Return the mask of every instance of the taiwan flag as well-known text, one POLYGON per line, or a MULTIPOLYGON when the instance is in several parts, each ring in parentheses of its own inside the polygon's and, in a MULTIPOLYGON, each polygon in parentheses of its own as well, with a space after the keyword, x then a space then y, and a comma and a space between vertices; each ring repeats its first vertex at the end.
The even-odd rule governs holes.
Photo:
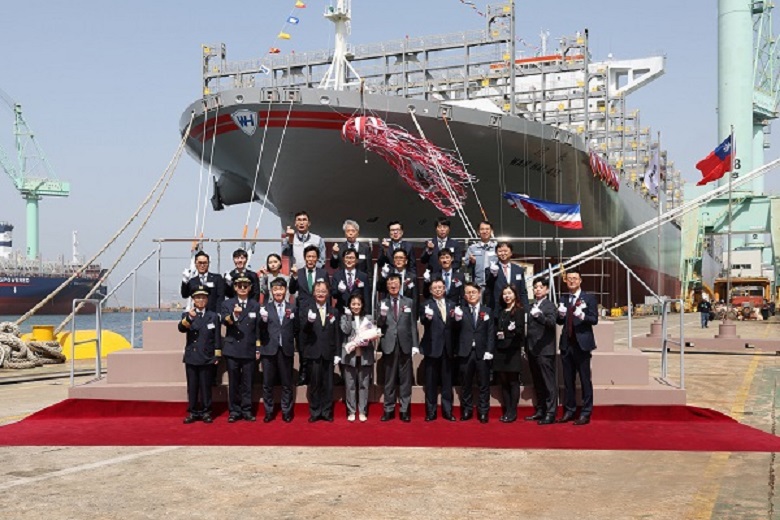
POLYGON ((729 136, 712 152, 705 158, 701 160, 696 164, 696 168, 701 171, 703 178, 696 185, 701 186, 713 181, 715 181, 723 177, 726 172, 731 171, 732 167, 733 145, 732 136, 729 136))
POLYGON ((510 206, 517 209, 533 220, 554 225, 558 227, 570 229, 583 229, 579 204, 563 204, 540 200, 531 198, 526 195, 517 193, 507 192, 502 196, 506 199, 510 206))

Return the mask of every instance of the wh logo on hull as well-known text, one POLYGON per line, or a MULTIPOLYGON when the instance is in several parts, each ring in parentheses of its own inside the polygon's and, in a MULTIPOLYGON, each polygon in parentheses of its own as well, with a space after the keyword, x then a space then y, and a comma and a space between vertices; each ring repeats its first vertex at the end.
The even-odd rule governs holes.
POLYGON ((234 122, 239 129, 243 131, 246 135, 251 136, 254 134, 257 128, 258 118, 258 114, 249 110, 243 110, 235 111, 231 116, 234 122))

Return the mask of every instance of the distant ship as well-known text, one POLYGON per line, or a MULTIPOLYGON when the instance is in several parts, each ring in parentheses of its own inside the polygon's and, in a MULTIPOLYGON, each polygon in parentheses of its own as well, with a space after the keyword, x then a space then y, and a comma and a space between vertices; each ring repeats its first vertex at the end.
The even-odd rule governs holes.
MULTIPOLYGON (((547 51, 545 36, 535 56, 523 56, 516 48, 514 2, 488 7, 487 19, 497 23, 484 30, 352 46, 345 44, 351 18, 349 0, 341 0, 324 15, 337 26, 335 50, 270 57, 250 62, 227 62, 225 45, 203 46, 203 97, 186 108, 179 123, 182 134, 195 115, 187 146, 191 156, 210 165, 215 173, 213 207, 261 201, 287 225, 296 211, 308 210, 316 233, 337 238, 345 218, 357 219, 363 236, 385 237, 389 220, 403 221, 406 237, 432 237, 434 220, 442 213, 407 185, 381 157, 342 139, 342 126, 354 116, 372 116, 417 134, 417 124, 429 141, 463 157, 482 205, 470 191, 462 206, 474 227, 485 215, 493 222, 496 235, 526 239, 515 244, 515 254, 539 271, 656 217, 658 200, 650 195, 642 178, 654 153, 661 158, 661 174, 666 180, 661 195, 667 208, 682 203, 681 178, 648 130, 641 127, 638 112, 627 109, 625 96, 663 74, 664 57, 591 62, 587 32, 559 40, 559 49, 547 51), (509 190, 542 200, 580 204, 583 230, 562 229, 527 219, 508 206, 502 195, 509 190), (594 156, 608 163, 614 182, 596 172, 594 156)), ((653 288, 666 295, 680 295, 681 226, 675 221, 647 234, 620 247, 616 254, 653 288)), ((585 288, 599 294, 604 306, 626 303, 626 275, 607 255, 586 265, 585 288)), ((453 236, 467 236, 465 221, 453 216, 453 236)), ((635 302, 647 291, 632 281, 635 302)))
MULTIPOLYGON (((75 264, 30 261, 12 250, 12 237, 13 225, 6 222, 0 222, 0 314, 14 316, 23 314, 43 300, 71 276, 81 265, 75 264)), ((39 310, 37 314, 69 314, 72 310, 72 300, 84 298, 100 279, 104 271, 99 265, 90 265, 80 275, 76 277, 49 302, 39 310)), ((97 299, 106 291, 102 288, 94 294, 97 299)))

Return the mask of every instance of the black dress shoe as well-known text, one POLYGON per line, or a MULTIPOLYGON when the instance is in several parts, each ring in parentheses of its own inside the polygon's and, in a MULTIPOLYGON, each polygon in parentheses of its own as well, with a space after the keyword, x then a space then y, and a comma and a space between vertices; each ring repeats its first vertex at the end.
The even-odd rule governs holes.
POLYGON ((211 415, 207 413, 203 415, 202 420, 205 423, 209 424, 213 423, 213 419, 211 415))
POLYGON ((427 416, 426 414, 425 421, 428 422, 435 421, 437 417, 436 416, 435 414, 428 414, 427 416))
POLYGON ((194 416, 195 415, 190 414, 183 419, 183 423, 186 424, 190 424, 198 420, 198 417, 194 416))
POLYGON ((304 386, 308 385, 308 378, 304 377, 299 377, 296 383, 296 386, 304 386))
POLYGON ((401 412, 400 415, 400 420, 404 422, 411 422, 411 417, 409 412, 401 412))
POLYGON ((575 417, 574 418, 574 413, 570 412, 565 412, 563 416, 559 419, 556 420, 557 423, 564 423, 573 421, 575 417))
POLYGON ((311 416, 308 420, 309 423, 314 423, 320 420, 320 418, 318 417, 311 416))
POLYGON ((463 413, 461 416, 460 420, 463 421, 467 421, 472 419, 473 415, 472 413, 463 413))
POLYGON ((553 415, 547 415, 541 419, 537 422, 537 424, 542 425, 546 425, 553 424, 557 421, 555 421, 555 416, 553 415))
POLYGON ((526 417, 525 418, 526 421, 537 421, 543 419, 546 415, 540 411, 536 411, 534 414, 526 417))
POLYGON ((488 415, 486 414, 479 414, 479 416, 478 418, 480 423, 484 423, 483 424, 488 422, 488 415))
POLYGON ((320 418, 323 420, 327 422, 333 422, 334 420, 333 415, 327 415, 320 418))
POLYGON ((384 412, 380 420, 380 421, 384 422, 392 420, 396 417, 394 412, 386 412, 388 411, 384 412))
POLYGON ((586 425, 590 423, 590 416, 584 415, 585 416, 582 415, 576 419, 573 424, 576 426, 582 425, 586 425))
POLYGON ((247 413, 243 414, 243 419, 250 422, 254 422, 256 421, 256 417, 250 413, 247 413))
POLYGON ((515 417, 502 416, 499 420, 503 423, 510 423, 515 422, 517 418, 515 417))
POLYGON ((447 414, 443 413, 442 416, 442 417, 445 421, 449 421, 452 422, 456 421, 455 417, 451 414, 447 414))
POLYGON ((240 417, 239 415, 231 414, 228 418, 228 423, 235 423, 238 419, 239 421, 240 417))
POLYGON ((288 423, 292 421, 293 419, 293 414, 291 413, 289 414, 283 414, 282 418, 285 423, 288 423))
POLYGON ((269 423, 273 421, 274 420, 274 416, 272 415, 266 415, 265 417, 264 415, 263 422, 265 423, 269 423))

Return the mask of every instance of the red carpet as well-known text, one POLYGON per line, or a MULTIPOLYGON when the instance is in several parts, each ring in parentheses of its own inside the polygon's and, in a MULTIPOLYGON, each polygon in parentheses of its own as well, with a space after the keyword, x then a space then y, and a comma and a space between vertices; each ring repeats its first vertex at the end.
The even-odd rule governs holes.
MULTIPOLYGON (((542 426, 520 420, 509 425, 498 422, 500 411, 492 408, 489 424, 480 424, 475 418, 468 422, 425 422, 422 405, 412 405, 412 423, 402 423, 398 419, 385 423, 380 422, 381 404, 371 404, 368 423, 347 423, 343 403, 336 404, 336 420, 332 423, 320 422, 309 424, 306 404, 297 405, 295 419, 290 423, 282 423, 280 414, 273 423, 264 424, 260 415, 256 423, 240 422, 229 425, 223 403, 213 424, 182 424, 187 404, 156 402, 83 400, 69 399, 42 410, 17 423, 0 427, 0 446, 158 446, 162 445, 301 446, 345 446, 445 447, 524 449, 649 450, 700 451, 743 451, 780 452, 780 437, 741 424, 729 417, 713 410, 683 406, 608 406, 596 408, 590 425, 575 428, 571 423, 542 426)), ((521 416, 530 413, 531 409, 521 409, 521 416)))

